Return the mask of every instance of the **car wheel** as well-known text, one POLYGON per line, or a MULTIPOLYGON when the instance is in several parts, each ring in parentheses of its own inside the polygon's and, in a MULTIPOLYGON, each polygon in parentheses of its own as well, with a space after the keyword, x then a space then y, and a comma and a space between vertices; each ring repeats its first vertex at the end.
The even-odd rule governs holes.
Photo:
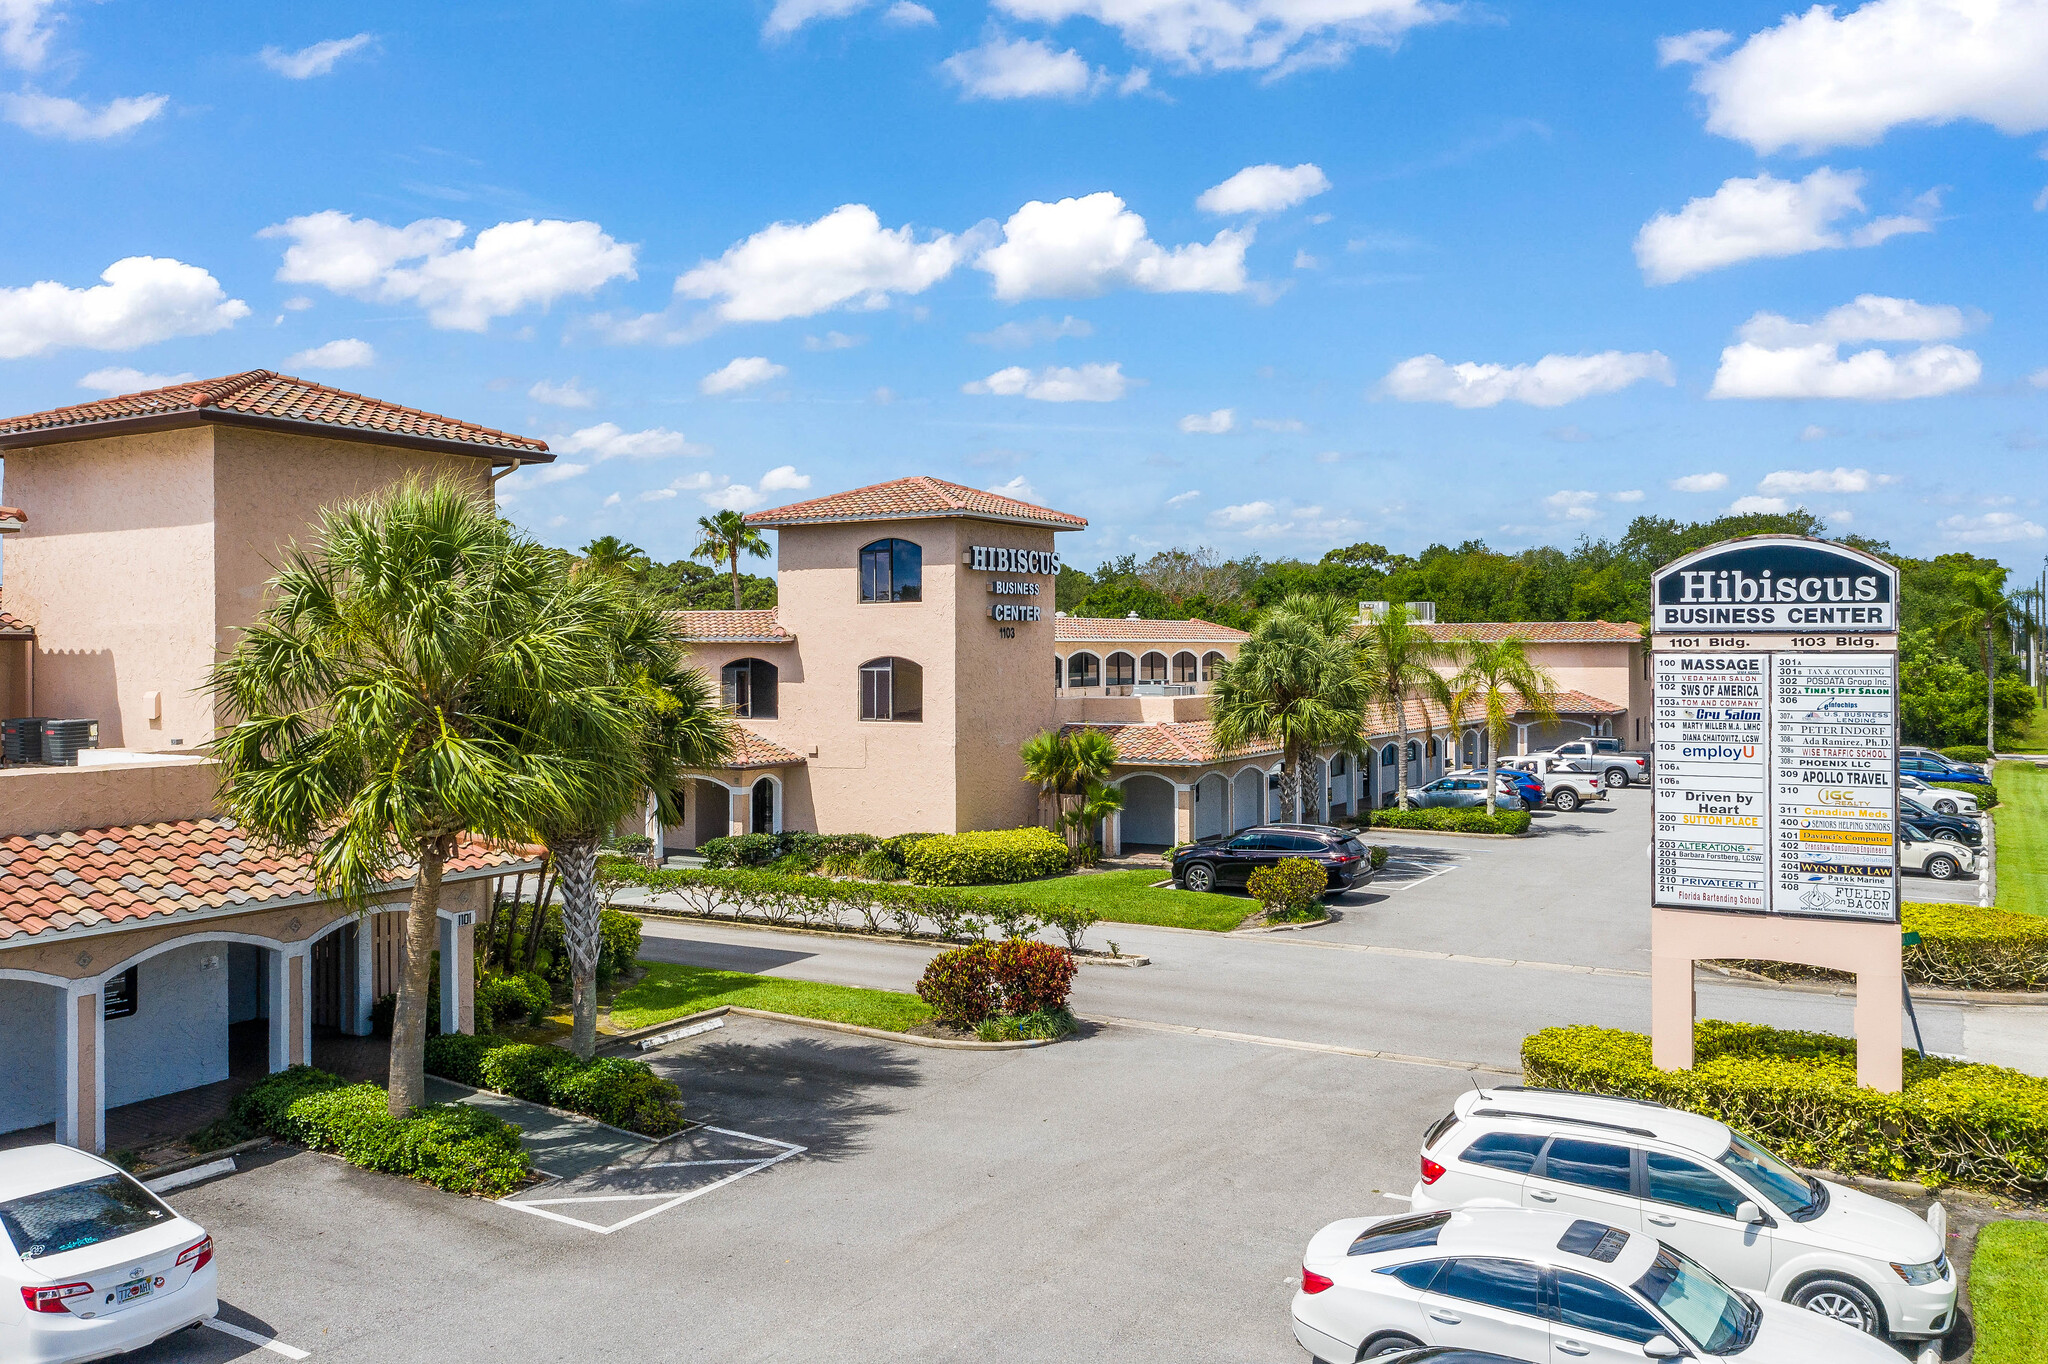
POLYGON ((1568 788, 1562 788, 1556 792, 1552 798, 1553 803, 1556 809, 1563 812, 1570 812, 1576 810, 1580 803, 1579 795, 1575 790, 1568 788))
POLYGON ((1789 1299, 1791 1303, 1872 1335, 1880 1335, 1883 1329, 1880 1311, 1872 1296, 1859 1284, 1845 1279, 1827 1278, 1810 1281, 1797 1289, 1789 1299))
POLYGON ((1944 880, 1952 879, 1958 875, 1959 865, 1955 859, 1943 854, 1936 854, 1928 858, 1924 866, 1926 873, 1935 879, 1944 880))
POLYGON ((1184 884, 1188 890, 1205 893, 1213 890, 1215 883, 1215 871, 1209 864, 1196 863, 1189 866, 1184 874, 1184 884))
POLYGON ((1961 835, 1957 831, 1949 829, 1943 829, 1935 832, 1935 838, 1947 842, 1959 844, 1963 841, 1961 835))
POLYGON ((1361 1360, 1380 1358, 1422 1348, 1421 1343, 1405 1335, 1391 1334, 1375 1338, 1367 1343, 1359 1356, 1361 1360))
POLYGON ((1933 808, 1939 813, 1947 815, 1955 815, 1958 811, 1958 805, 1952 800, 1940 800, 1935 803, 1933 808))

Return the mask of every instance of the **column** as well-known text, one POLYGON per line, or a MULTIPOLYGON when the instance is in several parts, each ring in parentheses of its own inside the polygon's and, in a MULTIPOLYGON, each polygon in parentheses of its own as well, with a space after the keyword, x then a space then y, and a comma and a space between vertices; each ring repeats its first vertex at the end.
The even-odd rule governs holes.
POLYGON ((1857 1048, 1857 1078, 1860 1085, 1885 1093, 1899 1093, 1903 1087, 1903 1046, 1904 1024, 1901 991, 1902 972, 1882 970, 1858 973, 1854 1025, 1857 1048))
POLYGON ((291 1003, 291 962, 284 949, 264 949, 268 986, 268 1069, 273 1073, 287 1068, 291 1063, 292 1012, 291 1003))
POLYGON ((347 1012, 350 1034, 358 1036, 370 1036, 373 1030, 372 1013, 374 1002, 374 926, 376 910, 372 909, 358 918, 348 931, 352 936, 352 948, 349 954, 351 987, 347 1012))
POLYGON ((1652 1064, 1664 1070, 1688 1069, 1693 1065, 1696 1009, 1696 986, 1694 960, 1689 946, 1670 947, 1658 940, 1672 932, 1663 916, 1673 911, 1652 909, 1651 1010, 1652 1064))
POLYGON ((104 1023, 102 998, 98 981, 76 981, 60 995, 60 1025, 58 1033, 64 1089, 56 1126, 56 1139, 60 1143, 95 1152, 104 1151, 104 1023))
POLYGON ((1177 784, 1175 789, 1176 795, 1174 837, 1176 845, 1195 842, 1195 802, 1196 794, 1194 786, 1177 784))
POLYGON ((466 1030, 459 1027, 461 1011, 459 962, 456 943, 458 932, 453 916, 444 911, 438 916, 439 944, 440 1030, 444 1035, 466 1030))
POLYGON ((1103 856, 1116 857, 1121 856, 1121 810, 1110 813, 1104 822, 1103 856))

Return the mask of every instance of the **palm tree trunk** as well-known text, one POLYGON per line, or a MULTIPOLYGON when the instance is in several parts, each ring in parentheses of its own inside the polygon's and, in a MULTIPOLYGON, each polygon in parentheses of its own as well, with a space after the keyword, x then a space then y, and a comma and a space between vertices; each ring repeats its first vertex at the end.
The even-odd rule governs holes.
POLYGON ((1987 751, 1995 754, 1995 676, 1993 646, 1993 627, 1991 618, 1987 618, 1985 632, 1984 655, 1987 686, 1987 751))
POLYGON ((733 601, 733 608, 736 612, 741 609, 742 603, 739 568, 738 569, 739 550, 736 544, 731 549, 729 558, 733 601))
POLYGON ((1483 776, 1486 794, 1486 810, 1489 817, 1496 815, 1496 794, 1498 779, 1495 771, 1494 746, 1493 735, 1490 726, 1482 736, 1483 776))
POLYGON ((394 1016, 388 1071, 388 1113, 400 1118, 425 1102, 424 1045, 428 1026, 427 1011, 432 959, 439 935, 438 908, 442 876, 451 836, 439 835, 421 840, 417 850, 418 869, 409 904, 404 961, 394 1016))
POLYGON ((565 943, 569 958, 573 1015, 572 1050, 580 1059, 589 1060, 595 1051, 596 967, 602 941, 595 881, 596 837, 586 835, 559 842, 553 850, 561 884, 565 943))
POLYGON ((532 974, 537 968, 539 951, 545 925, 545 914, 553 895, 559 872, 556 868, 556 879, 551 881, 549 873, 553 866, 552 859, 544 859, 539 875, 534 908, 529 918, 523 972, 532 974))
POLYGON ((1283 755, 1280 789, 1282 807, 1281 822, 1286 823, 1297 822, 1297 811, 1300 762, 1298 756, 1290 750, 1283 755))
POLYGON ((1397 727, 1399 746, 1397 752, 1397 805, 1404 810, 1410 808, 1407 749, 1409 732, 1406 719, 1405 699, 1405 694, 1395 700, 1398 712, 1397 727))

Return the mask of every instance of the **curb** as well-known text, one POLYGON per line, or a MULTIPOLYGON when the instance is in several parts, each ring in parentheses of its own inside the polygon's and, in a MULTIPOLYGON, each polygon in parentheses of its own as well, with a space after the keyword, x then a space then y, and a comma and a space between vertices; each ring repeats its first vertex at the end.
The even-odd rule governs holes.
POLYGON ((1327 913, 1324 917, 1314 920, 1291 923, 1238 928, 1230 931, 1230 935, 1241 935, 1248 936, 1301 930, 1325 926, 1342 921, 1342 913, 1327 913))
POLYGON ((1531 829, 1522 834, 1500 834, 1375 825, 1352 831, 1359 836, 1392 836, 1421 835, 1431 837, 1445 837, 1515 841, 1539 836, 1543 831, 1532 824, 1531 829))
MULTIPOLYGON (((748 929, 833 937, 860 941, 901 943, 940 951, 971 944, 975 940, 959 941, 870 932, 842 927, 813 927, 770 923, 746 919, 732 919, 641 905, 612 905, 613 909, 645 917, 703 922, 748 929)), ((1113 958, 1092 948, 1073 953, 1077 964, 1136 966, 1149 964, 1151 958, 1138 954, 1125 953, 1121 958, 1113 958)), ((998 941, 984 938, 979 941, 998 941)))
POLYGON ((274 1138, 266 1135, 161 1165, 149 1167, 139 1172, 131 1172, 138 1181, 145 1181, 179 1173, 270 1144, 274 1138))
POLYGON ((937 1049, 984 1051, 1010 1051, 1041 1048, 1063 1040, 1039 1038, 989 1042, 974 1040, 925 1037, 833 1021, 728 1005, 714 1008, 628 1032, 608 1035, 608 1043, 629 1042, 664 1031, 684 1027, 696 1022, 730 1014, 937 1049))
MULTIPOLYGON (((2048 1006, 2048 991, 2038 992, 1969 991, 1911 985, 1914 1000, 1995 1007, 2018 1006, 2048 1006)), ((1757 985, 1803 993, 1854 998, 1857 992, 1853 985, 1840 985, 1814 981, 1781 981, 1743 970, 1714 966, 1702 961, 1695 964, 1697 969, 1748 985, 1757 985)))

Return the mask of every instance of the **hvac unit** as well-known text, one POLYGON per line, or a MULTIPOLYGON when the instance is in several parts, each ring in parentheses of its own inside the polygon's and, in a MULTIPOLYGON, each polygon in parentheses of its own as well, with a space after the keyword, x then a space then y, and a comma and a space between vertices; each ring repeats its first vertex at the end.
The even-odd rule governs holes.
POLYGON ((99 721, 84 719, 45 719, 42 723, 41 761, 47 765, 77 765, 79 749, 98 747, 99 721))
POLYGON ((0 760, 9 765, 33 764, 42 762, 43 726, 49 721, 40 717, 20 717, 0 721, 0 760))

